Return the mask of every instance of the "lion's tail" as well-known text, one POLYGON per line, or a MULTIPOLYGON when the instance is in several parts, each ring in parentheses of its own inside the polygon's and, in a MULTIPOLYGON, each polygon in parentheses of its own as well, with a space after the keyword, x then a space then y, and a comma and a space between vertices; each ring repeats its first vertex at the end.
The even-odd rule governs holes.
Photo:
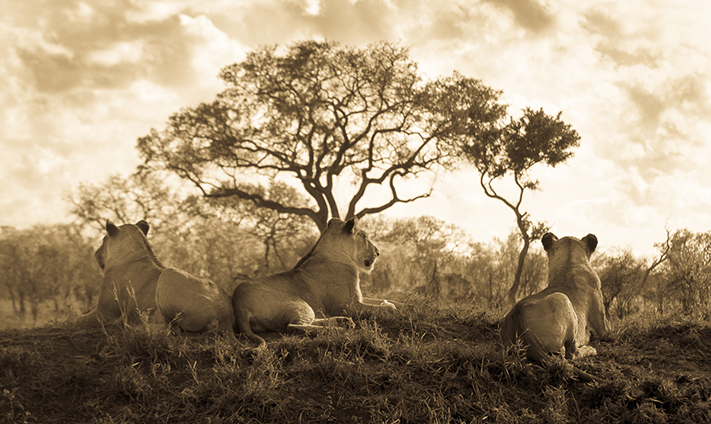
POLYGON ((236 318, 235 322, 236 326, 239 331, 258 343, 257 350, 260 350, 266 347, 266 341, 262 338, 253 332, 251 327, 247 313, 243 308, 239 308, 235 303, 234 306, 235 318, 236 318))
POLYGON ((584 381, 589 382, 603 383, 604 381, 601 379, 583 371, 573 365, 573 369, 576 374, 580 379, 584 381))
MULTIPOLYGON (((527 356, 531 359, 542 365, 546 365, 550 358, 549 353, 538 336, 530 330, 525 330, 521 337, 524 344, 527 348, 527 356)), ((594 376, 579 369, 575 365, 571 364, 576 375, 580 379, 587 382, 593 382, 602 383, 602 380, 594 376)))
POLYGON ((527 328, 521 335, 522 342, 526 349, 527 357, 542 365, 547 364, 549 357, 549 353, 538 336, 527 328))

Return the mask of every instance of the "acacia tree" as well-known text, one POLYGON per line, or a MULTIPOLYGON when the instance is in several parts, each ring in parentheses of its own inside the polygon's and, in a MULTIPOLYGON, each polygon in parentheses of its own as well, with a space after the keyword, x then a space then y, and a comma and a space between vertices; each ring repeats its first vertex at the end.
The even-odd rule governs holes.
POLYGON ((553 167, 565 161, 573 155, 570 149, 579 145, 580 136, 572 127, 561 120, 561 113, 554 117, 546 114, 543 110, 524 109, 523 114, 518 120, 507 116, 506 106, 498 105, 490 110, 491 115, 482 120, 478 109, 473 109, 470 114, 469 137, 464 139, 463 150, 465 159, 475 165, 480 173, 480 185, 488 197, 499 200, 514 212, 517 224, 523 243, 519 254, 517 268, 513 283, 507 295, 509 303, 516 303, 525 261, 531 242, 539 238, 547 231, 548 227, 544 222, 534 223, 522 207, 525 192, 539 190, 539 182, 530 177, 530 169, 539 163, 553 167), (498 192, 494 184, 508 176, 512 179, 519 193, 511 200, 498 192))
POLYGON ((479 82, 455 73, 452 77, 424 83, 406 49, 387 42, 375 44, 363 49, 344 47, 332 42, 303 41, 289 46, 282 55, 276 47, 262 47, 250 53, 244 61, 224 67, 219 75, 228 86, 213 102, 182 110, 171 117, 164 131, 151 130, 150 134, 137 140, 145 169, 170 171, 194 183, 206 197, 236 197, 277 212, 309 217, 322 232, 331 217, 347 218, 378 213, 396 204, 411 202, 430 195, 430 191, 405 195, 400 194, 402 180, 448 167, 459 152, 455 142, 465 132, 470 110, 483 119, 489 115, 498 93, 479 82), (268 190, 260 190, 254 182, 265 183, 278 177, 291 180, 308 195, 310 203, 304 206, 269 197, 268 190), (361 207, 366 191, 384 190, 383 200, 361 207))

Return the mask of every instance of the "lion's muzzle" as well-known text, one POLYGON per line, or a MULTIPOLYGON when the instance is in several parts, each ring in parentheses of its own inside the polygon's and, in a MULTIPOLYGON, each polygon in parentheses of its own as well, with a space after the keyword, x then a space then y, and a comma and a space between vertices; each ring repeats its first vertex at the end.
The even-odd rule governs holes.
POLYGON ((375 257, 367 259, 364 259, 363 263, 366 268, 368 268, 372 267, 375 263, 377 259, 377 256, 375 256, 375 257))
POLYGON ((379 250, 375 246, 371 246, 375 249, 374 250, 373 254, 375 255, 371 258, 364 259, 363 263, 366 268, 369 268, 374 265, 376 261, 380 254, 379 250))

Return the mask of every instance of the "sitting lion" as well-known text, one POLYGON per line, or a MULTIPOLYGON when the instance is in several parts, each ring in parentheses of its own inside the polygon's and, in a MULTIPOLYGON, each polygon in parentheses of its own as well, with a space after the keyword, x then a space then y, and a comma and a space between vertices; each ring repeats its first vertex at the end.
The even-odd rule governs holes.
MULTIPOLYGON (((591 330, 600 338, 607 337, 610 332, 610 325, 605 315, 600 281, 588 260, 599 242, 594 235, 589 234, 581 240, 573 237, 565 237, 560 239, 548 232, 541 239, 549 260, 548 267, 548 286, 540 292, 529 296, 518 302, 504 318, 501 327, 501 338, 505 346, 515 345, 519 336, 527 349, 527 356, 538 363, 545 363, 549 354, 559 354, 568 359, 596 355, 596 350, 588 344, 591 330)), ((589 381, 592 377, 576 369, 578 375, 589 381)))
POLYGON ((143 219, 134 225, 128 224, 118 227, 108 220, 106 224, 107 233, 95 256, 104 276, 97 307, 86 315, 80 317, 79 321, 84 323, 107 322, 119 323, 123 320, 134 323, 139 321, 139 314, 147 314, 151 323, 160 323, 160 318, 187 331, 199 331, 217 327, 234 340, 234 315, 229 294, 211 281, 199 278, 176 268, 165 268, 157 258, 146 236, 150 227, 143 219), (156 308, 161 314, 155 314, 156 308))
POLYGON ((263 278, 243 282, 236 287, 232 297, 237 326, 240 331, 260 344, 257 349, 265 347, 267 342, 254 332, 293 330, 312 333, 325 326, 334 325, 340 321, 352 322, 350 318, 336 315, 345 314, 349 315, 365 309, 396 310, 395 305, 384 300, 364 299, 361 292, 359 274, 371 272, 380 252, 368 239, 367 235, 361 230, 356 228, 356 218, 344 222, 338 219, 332 219, 312 250, 291 270, 263 278))

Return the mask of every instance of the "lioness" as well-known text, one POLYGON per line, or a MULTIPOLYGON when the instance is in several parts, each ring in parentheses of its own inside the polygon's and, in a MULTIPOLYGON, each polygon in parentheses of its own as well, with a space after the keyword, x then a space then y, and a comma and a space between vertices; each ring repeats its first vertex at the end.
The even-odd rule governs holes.
POLYGON ((146 237, 150 226, 143 219, 134 225, 128 224, 118 227, 107 219, 106 226, 107 234, 104 238, 100 247, 94 254, 103 275, 97 307, 87 314, 79 318, 79 322, 92 323, 99 322, 116 322, 124 318, 129 322, 136 322, 140 313, 146 313, 152 316, 156 306, 155 299, 156 284, 161 273, 165 268, 159 261, 146 237))
POLYGON ((142 220, 134 225, 128 224, 118 227, 107 219, 106 226, 107 233, 95 255, 104 277, 100 291, 98 304, 95 309, 80 318, 79 322, 92 323, 99 322, 120 322, 123 318, 128 322, 137 322, 139 314, 143 313, 147 314, 151 323, 161 323, 161 318, 187 331, 201 331, 216 326, 227 334, 231 340, 235 340, 233 331, 234 319, 230 298, 227 292, 210 281, 196 277, 184 271, 174 268, 166 268, 157 258, 146 236, 149 229, 148 223, 142 220), (160 313, 154 314, 158 306, 160 313))
POLYGON ((385 300, 368 299, 368 303, 381 304, 366 304, 361 292, 359 274, 371 272, 380 252, 368 239, 367 235, 361 230, 356 228, 356 218, 345 221, 331 218, 326 229, 310 252, 291 270, 263 278, 244 282, 236 287, 232 296, 237 326, 240 331, 259 343, 257 350, 266 347, 266 341, 254 332, 295 330, 311 333, 325 326, 333 325, 340 321, 351 322, 350 318, 335 315, 352 314, 364 309, 396 310, 396 306, 385 300))
MULTIPOLYGON (((594 235, 589 234, 581 240, 573 237, 566 237, 559 239, 551 233, 547 233, 541 239, 548 258, 548 286, 540 292, 529 296, 519 301, 505 317, 501 326, 501 337, 505 346, 515 345, 519 336, 527 348, 527 356, 538 363, 545 363, 549 354, 562 354, 568 359, 593 355, 597 353, 595 349, 588 345, 591 330, 599 337, 608 337, 610 330, 610 325, 605 315, 600 281, 588 260, 599 242, 594 235)), ((580 377, 590 380, 590 376, 576 369, 580 377)))

